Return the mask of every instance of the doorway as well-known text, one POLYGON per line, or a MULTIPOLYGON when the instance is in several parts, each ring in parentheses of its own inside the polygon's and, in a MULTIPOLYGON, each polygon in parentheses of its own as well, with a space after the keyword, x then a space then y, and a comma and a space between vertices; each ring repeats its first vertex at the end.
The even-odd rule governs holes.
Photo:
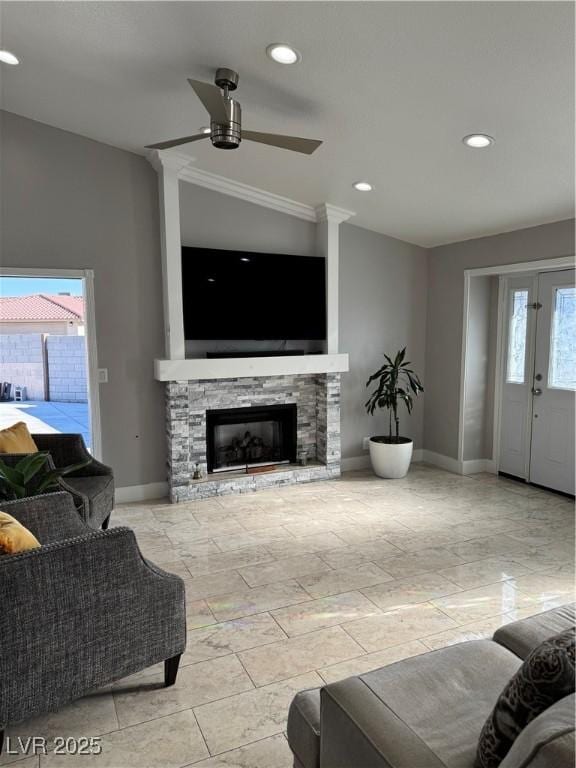
POLYGON ((576 363, 576 293, 574 268, 547 272, 534 272, 500 277, 503 315, 503 338, 500 371, 500 389, 501 393, 498 468, 501 472, 549 489, 573 495, 575 491, 575 429, 576 363))
POLYGON ((92 272, 88 270, 35 270, 0 268, 0 429, 19 421, 26 422, 31 433, 80 433, 88 449, 96 458, 100 458, 100 428, 92 280, 92 272))

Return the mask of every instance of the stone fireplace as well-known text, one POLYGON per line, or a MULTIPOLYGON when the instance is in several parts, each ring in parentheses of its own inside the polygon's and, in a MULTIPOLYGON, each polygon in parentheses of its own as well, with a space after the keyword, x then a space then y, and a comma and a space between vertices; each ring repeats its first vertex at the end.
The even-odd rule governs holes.
POLYGON ((178 502, 225 494, 248 492, 265 487, 337 477, 340 473, 340 373, 316 373, 311 374, 278 375, 167 382, 168 479, 171 502, 178 502), (269 471, 254 472, 254 467, 272 465, 269 471), (296 462, 304 454, 306 458, 305 466, 296 462), (200 478, 194 479, 195 470, 199 472, 200 478))

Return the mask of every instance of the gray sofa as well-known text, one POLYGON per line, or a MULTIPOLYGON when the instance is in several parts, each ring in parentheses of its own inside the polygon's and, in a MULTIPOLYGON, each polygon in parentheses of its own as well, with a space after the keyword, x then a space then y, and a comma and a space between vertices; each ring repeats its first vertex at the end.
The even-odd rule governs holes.
POLYGON ((180 657, 185 648, 186 632, 184 583, 179 577, 165 572, 142 557, 133 531, 120 527, 104 531, 93 531, 82 522, 68 493, 59 492, 1 504, 1 509, 16 518, 32 532, 42 544, 41 548, 13 555, 0 555, 0 753, 5 727, 54 710, 107 684, 160 662, 165 662, 165 685, 175 682, 180 657))
MULTIPOLYGON (((568 605, 504 626, 496 632, 492 640, 465 642, 398 662, 362 675, 299 693, 291 704, 288 723, 288 740, 294 756, 294 768, 473 768, 480 732, 506 683, 518 669, 526 656, 546 638, 574 626, 574 605, 568 605)), ((571 695, 549 708, 525 728, 502 763, 500 768, 573 768, 575 756, 574 737, 574 718, 575 696, 571 695)))
MULTIPOLYGON (((114 481, 113 472, 111 468, 93 458, 88 451, 81 435, 73 433, 56 433, 52 434, 32 434, 39 451, 46 451, 50 453, 50 466, 58 468, 89 462, 87 465, 61 478, 58 482, 59 487, 72 495, 80 517, 93 529, 107 529, 114 504, 114 481)), ((23 454, 0 454, 0 458, 11 467, 23 458, 23 454)))

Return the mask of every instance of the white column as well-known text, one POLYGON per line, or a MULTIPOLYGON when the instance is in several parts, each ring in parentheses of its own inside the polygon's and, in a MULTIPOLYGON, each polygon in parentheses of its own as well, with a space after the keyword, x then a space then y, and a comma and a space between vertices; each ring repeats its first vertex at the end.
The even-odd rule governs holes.
POLYGON ((327 317, 327 354, 337 354, 339 350, 339 225, 355 214, 349 211, 324 203, 316 208, 317 228, 317 253, 326 259, 326 295, 327 317))
POLYGON ((185 340, 183 322, 180 215, 179 196, 179 172, 194 159, 193 158, 163 150, 155 150, 147 157, 158 173, 159 185, 160 223, 163 295, 165 339, 165 356, 169 359, 185 359, 185 340))

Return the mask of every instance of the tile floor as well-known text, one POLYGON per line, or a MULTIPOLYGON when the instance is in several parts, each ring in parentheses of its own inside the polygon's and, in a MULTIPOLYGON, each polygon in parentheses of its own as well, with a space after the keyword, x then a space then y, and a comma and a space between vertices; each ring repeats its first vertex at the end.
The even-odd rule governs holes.
MULTIPOLYGON (((193 764, 199 768, 289 768, 291 759, 284 733, 288 706, 296 691, 320 685, 457 642, 489 636, 503 624, 573 600, 574 580, 574 509, 567 499, 490 475, 460 477, 423 465, 415 465, 406 479, 386 482, 365 471, 346 474, 339 480, 170 506, 164 502, 128 505, 117 508, 112 523, 133 527, 145 556, 186 579, 189 639, 176 686, 163 689, 161 664, 57 712, 13 729, 11 735, 102 735, 103 755, 91 758, 40 756, 40 768, 94 762, 95 768, 177 768, 193 764)), ((24 758, 18 768, 38 768, 38 758, 24 758)))

